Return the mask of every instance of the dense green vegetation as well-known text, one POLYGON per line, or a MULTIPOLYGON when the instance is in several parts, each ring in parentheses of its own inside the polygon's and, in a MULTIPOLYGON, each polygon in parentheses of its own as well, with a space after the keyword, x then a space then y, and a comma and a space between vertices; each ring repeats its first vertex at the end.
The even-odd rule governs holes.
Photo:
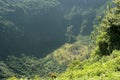
MULTIPOLYGON (((71 0, 66 0, 65 3, 61 0, 50 0, 52 1, 44 0, 15 0, 11 1, 7 0, 1 0, 0 3, 1 12, 0 13, 0 36, 1 39, 0 43, 4 43, 8 42, 7 45, 10 46, 6 50, 6 45, 2 44, 0 51, 2 57, 6 54, 6 57, 1 58, 0 64, 0 79, 15 80, 119 80, 120 78, 120 21, 120 0, 113 0, 109 2, 107 8, 106 7, 105 1, 100 1, 96 2, 95 0, 92 1, 82 0, 75 1, 71 0), (63 30, 62 35, 65 34, 61 38, 60 35, 53 38, 58 38, 64 40, 66 35, 67 39, 67 42, 64 42, 64 44, 56 49, 51 46, 54 50, 50 53, 46 57, 44 53, 38 54, 31 54, 36 50, 41 47, 40 46, 36 46, 39 40, 32 43, 33 47, 38 48, 36 49, 30 48, 29 41, 31 42, 33 39, 38 39, 38 33, 40 37, 40 32, 45 29, 38 26, 51 27, 50 30, 51 33, 53 29, 57 31, 63 30), (52 25, 53 23, 57 23, 62 20, 62 23, 52 25), (9 44, 9 41, 3 41, 8 39, 12 39, 9 44), (3 49, 8 51, 9 53, 4 53, 3 49), (59 19, 51 18, 53 15, 59 19), (22 47, 20 40, 24 41, 22 47), (71 5, 66 6, 67 1, 71 5), (97 5, 92 5, 94 1, 97 5), (13 45, 11 41, 15 41, 13 45), (26 41, 28 45, 25 46, 26 41), (16 15, 18 17, 12 17, 16 15), (52 20, 54 22, 48 22, 52 20), (47 22, 42 25, 43 22, 47 22), (33 26, 37 26, 35 29, 33 26), (58 24, 57 29, 55 28, 58 24), (14 51, 14 47, 15 49, 17 51, 14 51), (41 57, 36 57, 38 55, 41 57), (32 40, 30 41, 29 37, 32 40), (9 52, 10 49, 11 55, 9 52), (49 16, 47 12, 49 12, 49 16), (48 23, 48 25, 44 24, 48 23), (65 31, 62 29, 66 29, 65 31), (32 32, 36 32, 35 34, 32 32), (61 26, 62 28, 58 27, 61 26), (75 3, 78 2, 78 4, 75 3), (48 21, 45 20, 48 19, 48 21), (60 16, 59 14, 60 11, 60 16), (79 27, 79 32, 78 30, 79 27), (90 34, 91 31, 91 36, 90 34), (29 47, 27 48, 24 47, 29 47)), ((54 40, 52 43, 54 47, 54 40)), ((51 43, 46 41, 48 44, 51 43)), ((47 46, 42 46, 44 48, 47 46)), ((45 38, 48 36, 44 36, 45 38)))
MULTIPOLYGON (((55 37, 51 36, 55 33, 54 32, 50 30, 54 28, 57 31, 63 29, 59 27, 64 25, 62 25, 57 24, 57 23, 63 21, 61 20, 65 21, 64 20, 62 16, 63 15, 58 8, 59 8, 60 4, 57 0, 46 1, 42 0, 11 0, 13 1, 7 0, 1 0, 0 3, 0 33, 1 41, 0 39, 1 46, 0 50, 1 56, 7 57, 9 53, 9 55, 13 55, 13 54, 18 56, 19 55, 22 53, 24 53, 28 55, 32 55, 33 54, 40 57, 44 56, 46 54, 38 54, 41 53, 45 53, 44 48, 46 48, 46 53, 50 51, 49 50, 53 49, 58 45, 62 44, 63 42, 61 41, 56 42, 58 40, 54 39, 56 38, 60 40, 58 36, 64 35, 64 33, 58 34, 60 33, 56 33, 55 37), (50 43, 53 43, 50 39, 48 43, 49 36, 55 43, 53 45, 55 45, 48 50, 48 45, 52 45, 50 43), (46 27, 51 27, 50 29, 46 29, 46 27), (46 43, 47 41, 47 44, 43 44, 41 43, 46 43), (7 44, 8 46, 6 47, 5 45, 7 44), (58 18, 59 20, 56 19, 58 18), (49 20, 52 19, 54 20, 49 20), (57 43, 60 42, 62 43, 57 43), (58 25, 60 26, 57 26, 58 25)), ((64 41, 64 39, 62 40, 64 41)))
MULTIPOLYGON (((41 57, 45 57, 48 53, 50 53, 62 45, 67 41, 66 36, 67 27, 72 26, 73 26, 73 29, 72 30, 75 36, 79 35, 80 34, 89 36, 92 29, 92 25, 96 16, 97 16, 99 10, 103 9, 102 8, 101 6, 106 3, 104 0, 99 1, 93 0, 94 3, 90 2, 91 1, 77 0, 76 1, 70 0, 50 0, 52 1, 44 0, 1 0, 0 3, 0 38, 1 36, 0 43, 0 50, 1 58, 5 58, 9 55, 11 55, 20 56, 22 52, 23 53, 30 56, 32 55, 39 58, 41 57), (89 6, 87 7, 83 6, 85 5, 89 6)), ((74 39, 69 42, 73 42, 75 41, 74 39)))
POLYGON ((96 42, 95 45, 95 49, 92 50, 91 57, 87 60, 85 60, 81 62, 79 60, 75 61, 72 62, 69 66, 65 73, 61 74, 59 78, 58 76, 58 80, 91 80, 119 80, 120 78, 120 50, 119 52, 120 46, 120 38, 119 40, 120 33, 119 29, 120 25, 120 0, 113 0, 114 6, 108 6, 108 10, 105 15, 105 16, 99 24, 97 30, 99 30, 95 33, 98 33, 96 36, 94 32, 92 35, 95 35, 94 38, 96 42), (110 8, 111 7, 113 8, 110 8))
MULTIPOLYGON (((64 44, 64 45, 57 49, 55 51, 48 55, 44 58, 37 59, 36 57, 30 57, 23 54, 21 57, 9 56, 4 62, 5 66, 6 64, 6 69, 11 69, 8 72, 8 70, 4 72, 4 76, 2 73, 1 76, 4 77, 8 77, 12 75, 12 76, 23 77, 23 75, 28 77, 30 78, 35 76, 36 75, 43 76, 41 77, 46 77, 50 78, 49 74, 52 72, 57 73, 55 74, 61 73, 65 71, 69 63, 73 60, 80 60, 82 61, 89 57, 89 50, 87 45, 88 43, 88 37, 79 36, 77 42, 71 44, 69 43, 64 44), (11 71, 12 69, 11 74, 6 73, 11 71), (84 44, 83 42, 84 40, 84 44)), ((4 71, 4 69, 0 69, 3 71, 4 71)))

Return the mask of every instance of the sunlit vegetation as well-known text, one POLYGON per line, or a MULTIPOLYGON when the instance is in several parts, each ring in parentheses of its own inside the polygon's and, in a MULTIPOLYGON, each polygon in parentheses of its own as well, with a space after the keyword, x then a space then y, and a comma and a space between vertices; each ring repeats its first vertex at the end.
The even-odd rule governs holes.
MULTIPOLYGON (((77 41, 76 43, 72 43, 72 44, 67 43, 56 50, 55 51, 44 58, 38 59, 34 57, 31 57, 23 55, 20 57, 19 58, 14 56, 9 56, 5 62, 5 63, 10 67, 8 68, 14 70, 11 72, 15 73, 12 75, 19 77, 23 77, 23 75, 28 77, 30 78, 36 76, 34 75, 39 75, 43 77, 46 77, 51 78, 50 73, 54 72, 58 77, 59 73, 61 73, 65 71, 68 66, 69 63, 74 60, 78 60, 82 61, 88 58, 89 56, 89 50, 87 45, 83 44, 81 40, 77 41), (77 44, 82 44, 80 45, 77 44)), ((85 41, 82 37, 81 39, 83 39, 85 41)))
MULTIPOLYGON (((94 58, 96 57, 91 58, 88 60, 82 62, 78 61, 73 61, 69 66, 69 67, 66 72, 59 77, 58 80, 62 79, 63 80, 74 80, 72 79, 77 80, 100 80, 98 79, 107 80, 111 80, 111 79, 115 80, 119 80, 120 76, 119 68, 120 64, 119 65, 120 59, 119 61, 120 57, 120 56, 117 55, 116 57, 112 57, 115 55, 110 55, 112 56, 106 56, 100 57, 94 58)), ((115 51, 111 54, 118 54, 120 53, 119 51, 115 51)))
POLYGON ((119 18, 120 14, 119 0, 113 0, 113 1, 115 4, 115 6, 107 11, 105 16, 99 25, 98 31, 99 30, 100 30, 99 34, 98 34, 93 37, 96 37, 96 46, 94 50, 92 51, 91 56, 88 60, 85 60, 81 62, 79 61, 74 61, 70 64, 68 70, 67 68, 66 72, 61 75, 58 79, 65 80, 97 80, 119 80, 120 76, 120 57, 119 44, 120 44, 119 40, 119 36, 120 30, 119 32, 120 23, 119 25, 120 17, 119 18))
POLYGON ((11 1, 7 0, 0 0, 0 38, 3 40, 0 40, 2 47, 0 47, 0 55, 1 53, 0 60, 0 79, 11 80, 119 80, 120 78, 120 0, 113 0, 108 2, 107 7, 105 1, 100 1, 96 2, 97 5, 93 4, 94 0, 92 1, 84 0, 78 0, 79 4, 75 4, 72 0, 67 1, 71 4, 66 7, 66 3, 63 4, 64 1, 60 0, 15 0, 11 1), (44 33, 40 33, 43 29, 47 34, 55 35, 52 39, 50 35, 46 36, 42 35, 44 33), (61 40, 61 44, 55 48, 56 45, 53 43, 57 41, 57 39, 59 43, 61 40), (53 32, 55 31, 62 34, 60 35, 53 32), (49 45, 50 49, 45 47, 49 45), (46 50, 52 49, 50 52, 46 50), (48 40, 44 42, 47 44, 43 43, 44 40, 48 40), (10 53, 5 53, 6 50, 10 53), (42 41, 41 38, 45 38, 42 41), (44 50, 49 53, 45 53, 44 50), (35 55, 34 52, 38 52, 35 55), (42 26, 44 28, 39 28, 42 26), (45 27, 50 27, 48 29, 45 27), (32 27, 35 26, 35 29, 32 27), (37 45, 41 44, 42 46, 37 45), (43 51, 39 51, 43 49, 43 51))

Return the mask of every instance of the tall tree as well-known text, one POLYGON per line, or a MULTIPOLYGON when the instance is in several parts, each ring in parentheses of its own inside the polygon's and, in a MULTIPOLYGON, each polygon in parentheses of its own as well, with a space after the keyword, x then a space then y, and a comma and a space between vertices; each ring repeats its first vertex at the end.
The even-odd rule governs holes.
POLYGON ((98 30, 102 30, 100 32, 100 34, 97 39, 97 43, 98 47, 97 46, 98 50, 97 48, 97 53, 104 55, 110 55, 108 54, 112 53, 112 51, 116 49, 119 50, 120 48, 120 0, 113 0, 114 5, 112 5, 109 7, 108 8, 108 12, 107 10, 106 15, 101 22, 99 26, 101 28, 98 30))

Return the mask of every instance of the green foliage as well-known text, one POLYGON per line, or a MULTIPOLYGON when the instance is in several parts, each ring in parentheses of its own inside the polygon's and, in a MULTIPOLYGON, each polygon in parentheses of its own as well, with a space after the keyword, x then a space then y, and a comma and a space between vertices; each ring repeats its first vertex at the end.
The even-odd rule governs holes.
MULTIPOLYGON (((37 56, 41 57, 45 54, 39 54, 38 52, 44 53, 40 50, 40 46, 43 50, 43 45, 40 45, 44 42, 44 41, 48 40, 45 36, 49 37, 48 36, 51 37, 50 35, 54 36, 52 34, 55 33, 51 31, 53 30, 46 29, 46 27, 53 29, 53 27, 56 31, 57 33, 58 28, 55 27, 58 27, 61 29, 61 24, 56 23, 60 21, 62 21, 62 17, 61 17, 63 14, 57 12, 60 12, 60 9, 57 8, 60 8, 60 2, 57 0, 50 0, 52 1, 46 0, 0 0, 0 39, 1 37, 0 44, 1 44, 0 49, 1 54, 0 56, 4 56, 2 57, 4 58, 10 54, 18 55, 18 54, 22 53, 29 54, 33 54, 34 52, 34 56, 37 52, 37 56), (30 37, 29 38, 28 40, 28 36, 31 35, 31 31, 33 31, 32 35, 35 35, 30 37), (41 33, 43 30, 43 26, 45 26, 45 31, 41 34, 41 33), (30 28, 32 28, 36 29, 35 34, 33 29, 32 29, 30 28), (39 26, 39 31, 35 28, 38 28, 39 26), (46 31, 48 34, 46 36, 46 31), (57 26, 55 25, 57 24, 59 25, 57 26), (47 40, 44 40, 42 39, 46 39, 47 40), (41 42, 41 39, 43 40, 41 42), (38 43, 36 42, 37 40, 38 42, 38 43), (37 38, 42 38, 40 39, 37 38), (7 47, 5 46, 8 45, 7 47), (35 46, 36 46, 36 48, 34 47, 35 46), (48 18, 49 16, 49 20, 48 18), (58 20, 56 20, 57 18, 58 20), (32 40, 32 44, 31 42, 32 40), (59 14, 61 15, 58 15, 59 14), (56 18, 53 18, 54 17, 56 18), (52 19, 54 20, 51 20, 52 19), (47 23, 49 24, 46 24, 47 23), (26 45, 27 44, 29 45, 26 45), (36 45, 37 44, 39 45, 36 45), (33 49, 30 49, 31 48, 33 49), (7 50, 4 50, 5 49, 7 50), (34 46, 33 45, 34 44, 34 46)), ((57 43, 56 37, 58 37, 57 35, 59 34, 64 36, 64 34, 63 32, 59 33, 59 31, 55 37, 56 38, 51 38, 57 43)), ((44 50, 42 51, 46 51, 46 53, 51 51, 53 50, 44 50)), ((47 44, 43 44, 46 45, 48 48, 48 44, 45 42, 47 44)), ((56 45, 51 48, 56 47, 56 45)), ((65 41, 65 39, 62 40, 65 41)))
POLYGON ((9 57, 6 62, 7 62, 7 66, 8 65, 10 69, 13 69, 14 73, 18 74, 19 72, 19 76, 20 76, 24 75, 29 77, 29 75, 34 76, 33 74, 35 74, 36 69, 36 65, 39 63, 36 61, 37 60, 32 57, 21 56, 21 58, 18 58, 14 56, 9 56, 9 57))
POLYGON ((43 11, 46 11, 50 9, 51 8, 55 8, 53 7, 59 6, 60 3, 56 0, 50 0, 52 1, 44 0, 24 0, 20 2, 15 2, 17 3, 13 4, 13 8, 14 7, 22 8, 26 14, 30 14, 31 11, 33 13, 30 15, 35 15, 43 11))
MULTIPOLYGON (((120 9, 119 4, 120 6, 120 0, 114 0, 114 2, 117 6, 109 10, 107 14, 100 24, 98 26, 100 27, 95 30, 100 30, 97 32, 93 32, 91 37, 95 39, 93 43, 95 42, 94 48, 95 48, 92 52, 91 57, 89 53, 89 51, 90 51, 88 46, 89 44, 89 37, 87 36, 78 35, 76 38, 77 42, 70 44, 67 43, 59 48, 49 55, 44 58, 38 59, 34 57, 31 57, 23 55, 21 57, 9 56, 5 63, 0 62, 0 77, 6 78, 9 77, 7 80, 54 80, 53 78, 50 78, 49 73, 54 72, 59 74, 55 80, 118 80, 120 79, 120 50, 119 52, 120 46, 120 27, 120 9)), ((22 8, 26 13, 26 9, 30 12, 36 10, 40 11, 37 8, 43 9, 45 6, 45 10, 49 7, 55 8, 53 7, 59 5, 55 3, 57 1, 55 0, 51 0, 54 2, 51 2, 47 0, 34 0, 36 1, 30 0, 25 0, 21 2, 25 4, 21 4, 16 2, 18 1, 10 3, 11 4, 15 4, 11 7, 16 7, 20 9, 22 8), (37 5, 40 4, 42 5, 37 5)), ((69 26, 67 30, 68 42, 70 42, 73 37, 72 26, 69 26)), ((70 13, 70 18, 69 15, 67 16, 68 20, 72 19, 72 16, 77 14, 78 11, 79 14, 79 10, 77 11, 75 6, 72 9, 72 13, 70 13), (76 11, 75 13, 73 12, 76 11)), ((82 22, 82 29, 84 29, 87 25, 87 19, 84 19, 86 20, 82 22)), ((86 8, 86 12, 85 10, 82 15, 85 16, 89 14, 89 10, 92 11, 92 9, 87 10, 86 8)), ((12 22, 5 22, 5 27, 6 26, 13 25, 12 22)), ((0 3, 4 4, 1 0, 0 3)), ((99 20, 101 21, 101 19, 99 16, 99 20)), ((4 22, 1 22, 2 25, 4 22)), ((33 14, 37 14, 37 11, 36 13, 33 14)))
MULTIPOLYGON (((89 52, 88 48, 87 43, 86 43, 88 38, 89 37, 84 38, 82 35, 79 39, 81 38, 81 40, 76 40, 78 41, 72 44, 69 44, 67 43, 56 50, 55 51, 44 58, 38 59, 34 57, 31 57, 23 55, 21 57, 9 56, 5 62, 8 69, 12 70, 12 73, 15 73, 9 76, 13 78, 9 78, 11 79, 16 78, 11 76, 15 76, 19 78, 19 77, 23 77, 23 78, 20 78, 24 80, 24 78, 23 76, 28 77, 26 78, 31 78, 35 76, 35 75, 39 75, 37 77, 40 75, 42 77, 50 79, 49 73, 54 72, 54 73, 59 74, 65 71, 67 67, 67 66, 71 61, 75 60, 78 62, 76 63, 75 61, 76 64, 80 62, 78 61, 82 61, 87 59, 89 55, 88 54, 88 50, 89 52), (80 42, 84 41, 86 40, 86 42, 83 43, 80 42)), ((71 68, 73 67, 74 69, 74 64, 71 68)), ((79 64, 78 67, 80 66, 79 64)), ((3 73, 2 71, 1 73, 3 73)), ((60 75, 56 75, 58 76, 60 75)))
POLYGON ((71 25, 67 27, 66 34, 65 34, 67 38, 67 41, 68 43, 73 42, 73 41, 75 38, 73 30, 72 32, 73 26, 71 25))
POLYGON ((61 74, 60 77, 56 78, 59 80, 119 80, 120 78, 120 46, 119 37, 120 33, 119 29, 120 25, 120 15, 119 17, 120 13, 119 0, 114 0, 114 2, 116 5, 115 7, 110 9, 105 17, 99 25, 101 27, 97 29, 101 31, 96 32, 94 33, 96 34, 91 37, 95 36, 95 48, 90 58, 87 60, 80 62, 79 60, 75 61, 72 62, 69 66, 65 73, 61 74), (97 38, 95 35, 97 34, 97 38))
POLYGON ((95 18, 94 17, 96 13, 95 9, 91 8, 85 8, 85 9, 78 6, 74 6, 71 8, 72 9, 68 11, 64 16, 64 18, 70 22, 70 25, 73 25, 75 27, 79 27, 78 30, 79 28, 79 33, 83 35, 89 35, 90 33, 91 30, 92 32, 92 20, 93 22, 95 18), (76 22, 80 21, 79 22, 79 23, 76 22))
POLYGON ((77 41, 71 44, 69 43, 70 44, 67 43, 59 48, 53 52, 53 54, 58 61, 58 62, 62 63, 67 62, 71 62, 73 60, 82 60, 80 61, 84 60, 89 57, 89 50, 88 46, 89 42, 87 41, 89 41, 89 37, 87 35, 86 37, 81 35, 77 36, 76 40, 77 41))
POLYGON ((38 57, 43 57, 45 56, 55 48, 65 42, 65 31, 66 27, 63 27, 67 25, 72 25, 74 26, 72 30, 75 33, 70 34, 71 38, 69 40, 68 38, 68 43, 71 39, 71 42, 74 41, 75 36, 79 34, 81 29, 81 34, 84 35, 89 35, 91 30, 92 30, 92 23, 95 18, 96 12, 95 10, 100 6, 102 5, 103 1, 98 1, 94 2, 100 5, 96 7, 96 4, 94 5, 90 5, 94 3, 92 3, 88 1, 80 0, 75 1, 71 0, 64 0, 66 1, 60 0, 14 0, 1 0, 0 3, 0 30, 1 44, 6 45, 8 45, 8 47, 4 46, 1 45, 2 48, 5 48, 0 50, 1 53, 4 57, 9 55, 10 54, 17 55, 21 53, 29 54, 29 55, 33 54, 38 57), (85 5, 81 5, 82 3, 87 4, 91 4, 87 6, 90 6, 88 9, 85 5), (54 40, 51 40, 48 39, 49 37, 54 40), (53 36, 54 32, 56 35, 53 36), (70 2, 72 4, 67 4, 70 2), (45 42, 47 42, 48 40, 49 44, 45 42), (42 53, 46 53, 47 54, 42 54, 42 53), (77 4, 73 4, 75 3, 77 3, 77 4), (3 49, 7 48, 6 49, 6 50, 3 49), (55 46, 50 46, 53 45, 55 46), (47 47, 47 51, 46 49, 47 47), (39 53, 40 51, 40 55, 39 53))
POLYGON ((48 76, 50 72, 56 72, 60 73, 63 72, 66 67, 67 66, 63 64, 59 64, 57 60, 51 55, 45 58, 41 59, 36 59, 36 58, 23 55, 22 56, 18 58, 18 57, 13 56, 9 56, 9 57, 6 62, 9 69, 13 70, 14 74, 16 74, 17 77, 20 77, 25 76, 29 78, 30 77, 32 77, 36 75, 39 75, 43 77, 48 76))
POLYGON ((7 78, 12 76, 15 75, 12 70, 8 68, 8 67, 4 62, 0 61, 0 78, 7 78))
MULTIPOLYGON (((10 20, 9 22, 9 14, 11 14, 11 17, 13 13, 15 13, 14 16, 18 15, 16 14, 21 14, 21 18, 23 14, 24 15, 27 15, 25 16, 32 15, 36 15, 40 13, 45 12, 52 8, 56 7, 60 5, 59 1, 55 0, 50 0, 52 1, 44 0, 46 1, 42 0, 23 0, 21 1, 17 0, 13 1, 5 0, 7 1, 1 0, 0 3, 0 24, 1 28, 3 25, 4 27, 9 26, 11 27, 12 26, 13 28, 13 24, 15 24, 17 23, 11 21, 13 20, 10 20)), ((14 26, 15 27, 17 26, 14 25, 14 26)))
POLYGON ((103 19, 99 25, 100 28, 97 28, 100 30, 97 35, 98 35, 96 39, 94 40, 98 40, 97 41, 96 45, 98 45, 98 53, 102 54, 103 55, 110 55, 108 54, 112 53, 112 51, 116 49, 119 50, 120 44, 119 39, 120 41, 120 35, 119 37, 120 33, 119 28, 120 24, 119 20, 120 22, 120 14, 119 10, 120 12, 120 7, 118 6, 119 2, 118 5, 116 1, 118 0, 115 0, 114 3, 115 3, 115 7, 114 7, 107 11, 109 12, 106 12, 106 15, 103 19))
MULTIPOLYGON (((58 79, 59 80, 74 80, 72 79, 77 80, 92 80, 90 79, 95 80, 100 80, 98 79, 107 80, 113 80, 111 79, 115 80, 119 80, 120 76, 119 67, 120 69, 120 63, 119 65, 120 61, 120 56, 114 57, 113 56, 113 55, 107 57, 106 56, 101 58, 101 59, 98 60, 100 61, 93 62, 92 58, 91 58, 87 60, 82 62, 78 61, 74 61, 74 62, 70 64, 69 69, 67 69, 67 71, 61 75, 58 79), (72 67, 73 66, 75 67, 72 67)), ((115 51, 111 54, 120 54, 120 51, 115 51)), ((94 57, 93 58, 94 60, 94 57)))
POLYGON ((88 27, 87 26, 88 21, 87 20, 83 20, 82 24, 81 25, 80 34, 84 33, 84 28, 88 27))
POLYGON ((40 77, 41 76, 36 75, 32 78, 27 78, 25 77, 21 78, 13 77, 6 79, 9 80, 45 80, 40 77))

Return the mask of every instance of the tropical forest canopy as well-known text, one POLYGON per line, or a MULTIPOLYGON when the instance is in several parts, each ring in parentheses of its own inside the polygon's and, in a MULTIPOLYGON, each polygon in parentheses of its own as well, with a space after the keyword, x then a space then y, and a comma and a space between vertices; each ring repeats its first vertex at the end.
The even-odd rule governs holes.
POLYGON ((0 79, 11 80, 55 80, 101 80, 119 80, 120 78, 120 38, 120 0, 111 0, 107 1, 103 0, 0 0, 0 79))
MULTIPOLYGON (((24 54, 31 55, 39 57, 41 57, 45 56, 49 53, 63 44, 67 41, 66 36, 67 27, 72 26, 73 26, 73 31, 75 36, 77 36, 79 34, 85 35, 89 35, 93 28, 92 27, 93 21, 95 18, 97 14, 99 8, 105 4, 105 1, 103 0, 100 1, 92 0, 92 2, 87 0, 49 0, 51 1, 47 0, 0 0, 0 38, 1 36, 0 43, 0 50, 1 56, 3 56, 5 57, 9 55, 19 55, 24 54)), ((74 41, 73 39, 72 42, 74 41)))

